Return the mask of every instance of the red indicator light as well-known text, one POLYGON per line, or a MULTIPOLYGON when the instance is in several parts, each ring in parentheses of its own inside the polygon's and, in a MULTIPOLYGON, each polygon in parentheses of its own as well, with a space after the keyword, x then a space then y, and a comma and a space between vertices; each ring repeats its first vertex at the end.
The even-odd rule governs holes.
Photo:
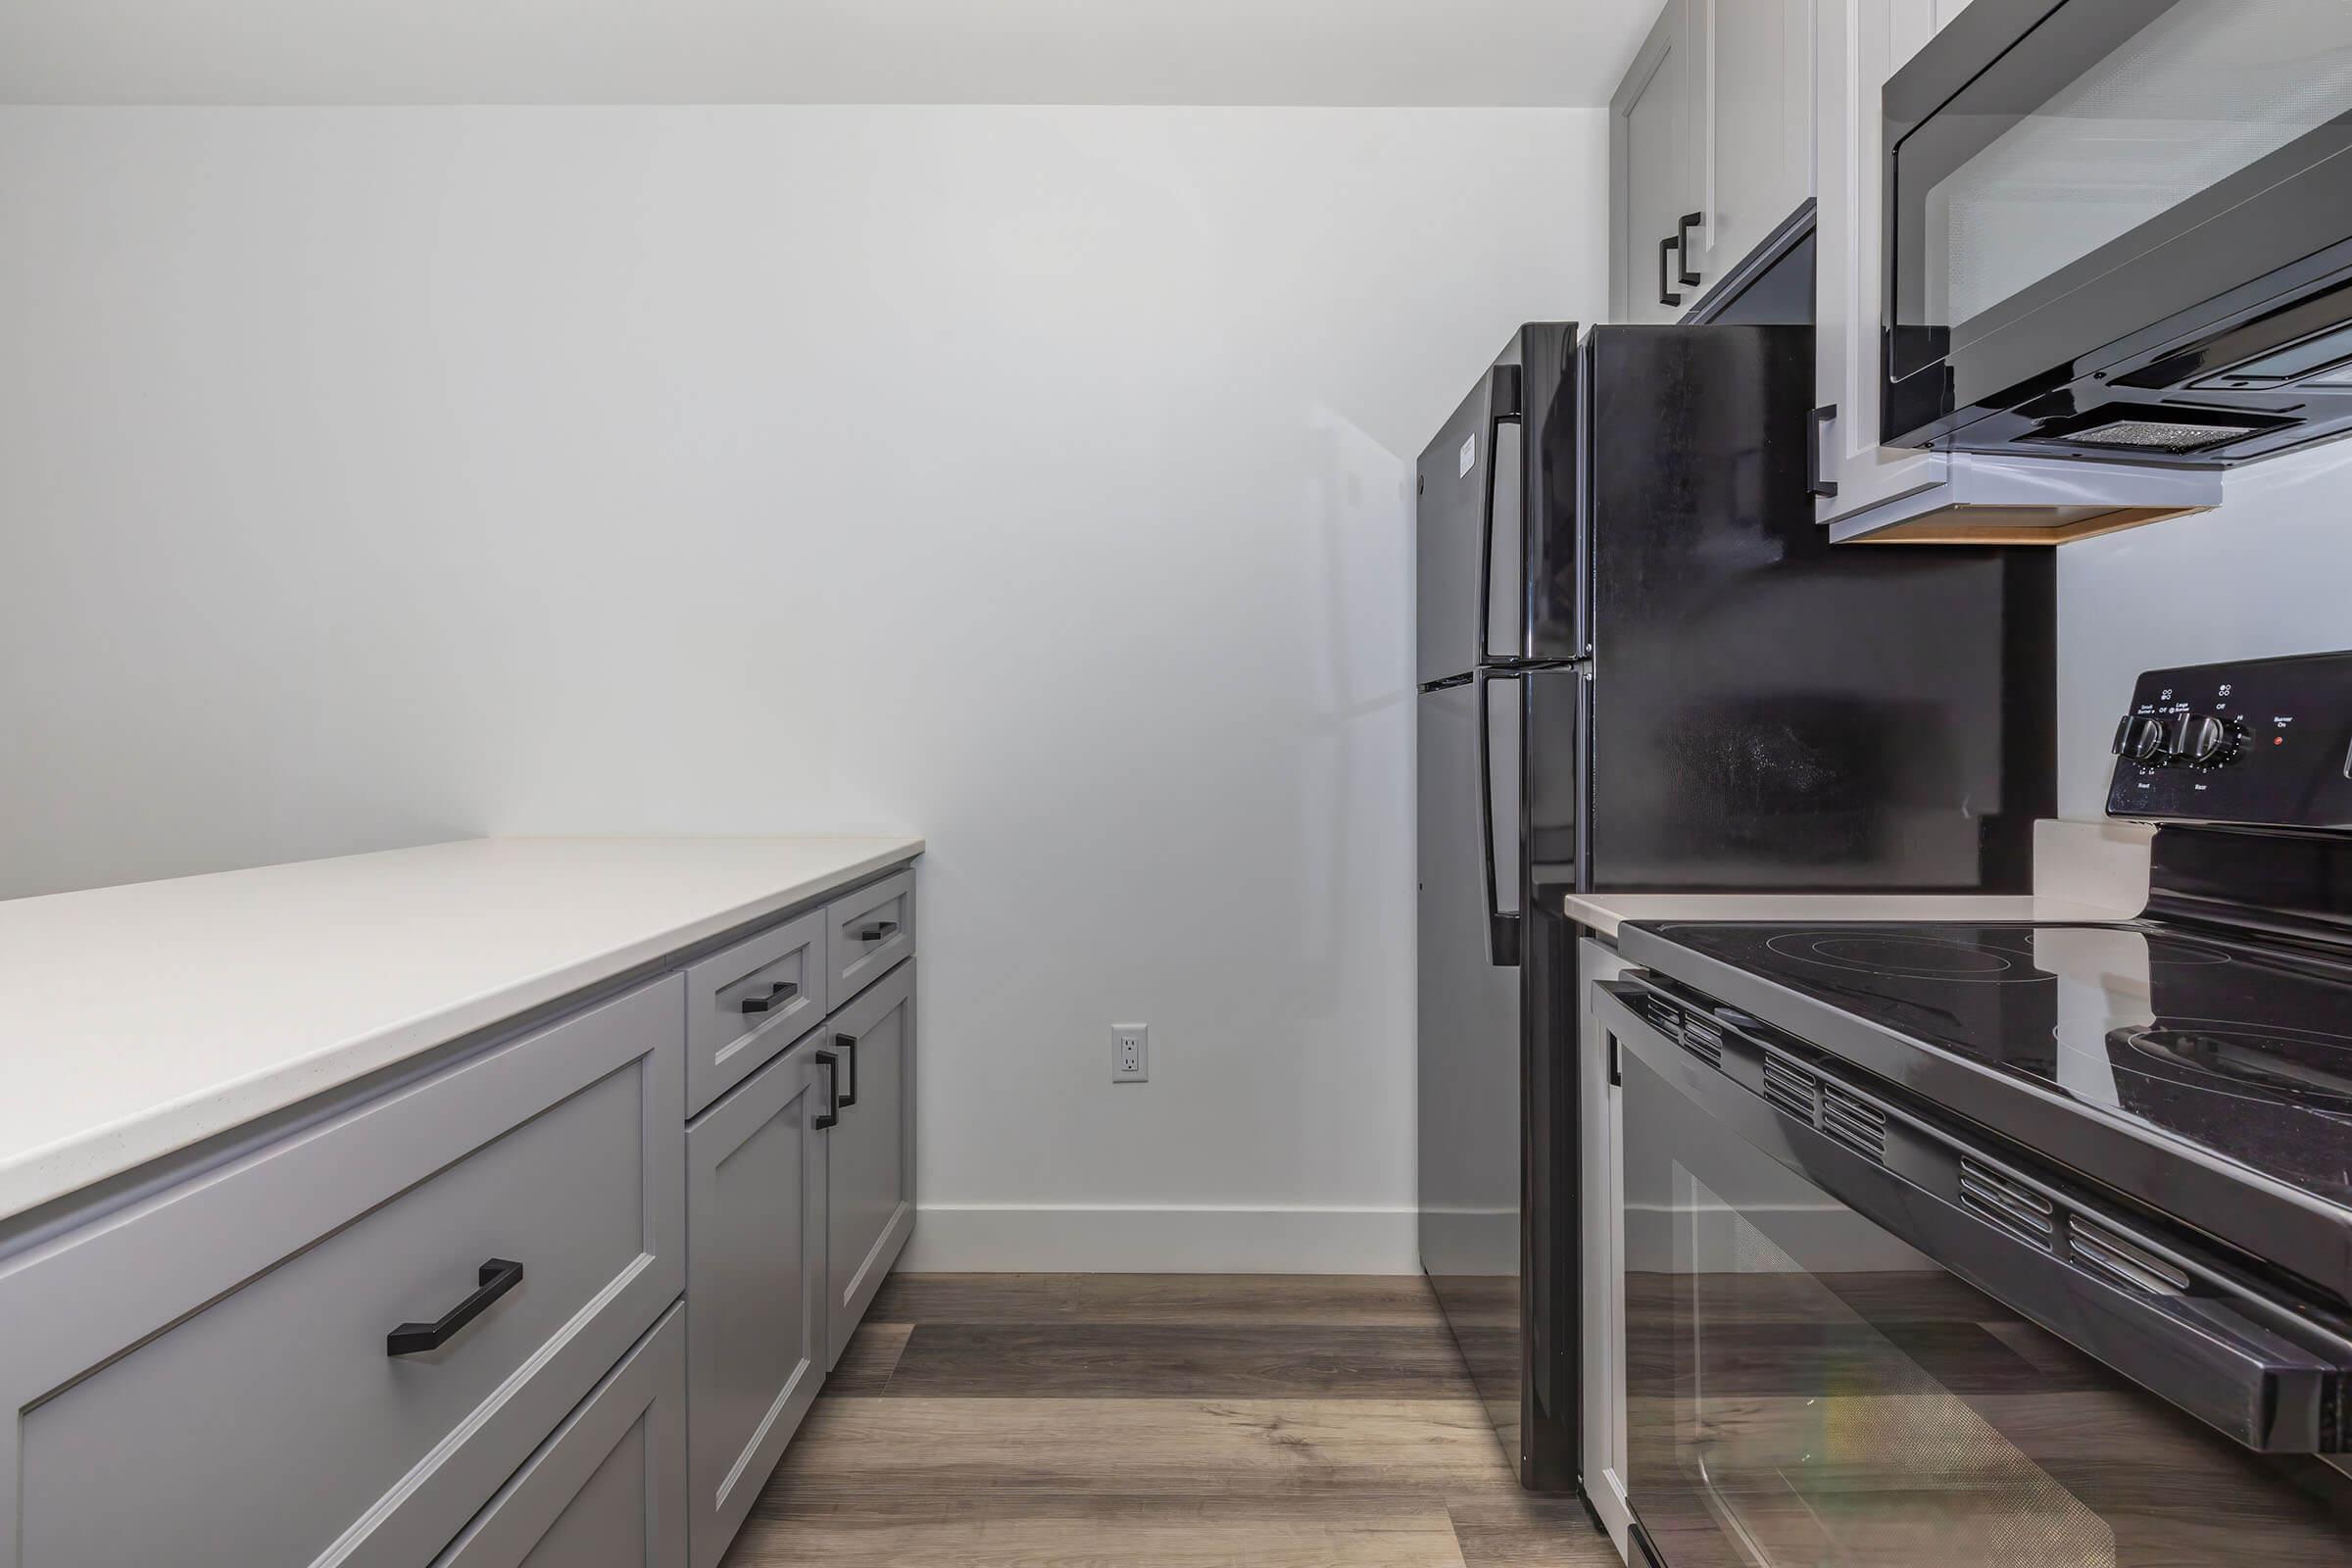
POLYGON ((2283 745, 2284 736, 2279 736, 2274 738, 2274 746, 2283 745))

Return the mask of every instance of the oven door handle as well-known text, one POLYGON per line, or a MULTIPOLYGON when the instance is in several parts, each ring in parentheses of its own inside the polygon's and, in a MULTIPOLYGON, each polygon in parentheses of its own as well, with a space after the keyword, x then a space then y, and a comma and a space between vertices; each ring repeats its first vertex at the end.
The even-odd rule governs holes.
MULTIPOLYGON (((2352 1343, 2290 1313, 2217 1268, 2175 1248, 2140 1223, 2017 1167, 2006 1158, 1872 1093, 1811 1052, 1771 1047, 1713 1016, 1700 1034, 1688 1029, 1694 1011, 1665 992, 1633 979, 1596 982, 1595 1016, 1627 1054, 1722 1128, 1977 1289, 2253 1450, 2277 1453, 2339 1453, 2352 1449, 2343 1401, 2352 1392, 2352 1343), (1778 1100, 1764 1097, 1769 1054, 1778 1100), (1811 1120, 1787 1107, 1805 1102, 1810 1082, 1811 1120)), ((1629 1071, 1625 1094, 1651 1093, 1629 1071)))

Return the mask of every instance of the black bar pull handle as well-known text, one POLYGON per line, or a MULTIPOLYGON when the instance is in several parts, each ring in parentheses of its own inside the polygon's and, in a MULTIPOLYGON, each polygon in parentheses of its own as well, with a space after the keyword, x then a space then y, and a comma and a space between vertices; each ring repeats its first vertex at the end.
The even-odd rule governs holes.
POLYGON ((1810 433, 1807 460, 1808 491, 1813 496, 1826 499, 1838 497, 1839 487, 1838 481, 1825 479, 1822 448, 1829 429, 1838 416, 1838 406, 1834 404, 1815 408, 1810 412, 1814 426, 1810 433))
POLYGON ((892 921, 882 921, 861 929, 856 939, 865 944, 885 940, 894 935, 898 928, 897 923, 892 921))
POLYGON ((1678 242, 1675 236, 1668 236, 1660 240, 1658 250, 1658 300, 1661 305, 1672 308, 1680 308, 1683 296, 1673 288, 1668 267, 1668 256, 1676 249, 1678 242))
POLYGON ((1484 431, 1487 448, 1482 497, 1475 662, 1483 663, 1488 657, 1493 584, 1495 495, 1499 428, 1507 423, 1519 423, 1523 420, 1522 370, 1518 365, 1502 365, 1493 368, 1489 390, 1489 406, 1484 431))
MULTIPOLYGON (((1493 777, 1489 683, 1494 678, 1517 679, 1516 675, 1492 675, 1484 667, 1475 673, 1473 685, 1478 711, 1476 716, 1482 848, 1481 868, 1489 932, 1488 942, 1491 965, 1515 968, 1520 962, 1520 915, 1500 909, 1498 886, 1499 875, 1495 858, 1495 828, 1493 804, 1493 777)), ((1518 861, 1514 855, 1514 877, 1518 861)))
POLYGON ((814 1054, 814 1061, 827 1070, 826 1110, 813 1118, 811 1126, 819 1130, 829 1129, 837 1125, 839 1118, 839 1105, 837 1098, 839 1057, 832 1052, 819 1051, 814 1054))
POLYGON ((1694 287, 1701 282, 1701 275, 1690 264, 1690 229, 1704 224, 1703 213, 1691 212, 1681 217, 1678 220, 1675 244, 1679 262, 1679 280, 1683 285, 1694 287))
POLYGON ((522 1281, 524 1271, 522 1263, 494 1257, 479 1265, 477 1289, 435 1322, 404 1322, 387 1335, 387 1355, 397 1357, 438 1350, 492 1304, 522 1281))
POLYGON ((853 1107, 857 1102, 858 1070, 856 1049, 858 1043, 856 1036, 838 1032, 834 1037, 834 1044, 846 1057, 849 1067, 848 1090, 839 1095, 836 1103, 839 1108, 853 1107))
POLYGON ((800 988, 797 983, 779 982, 772 985, 764 995, 743 998, 740 1004, 742 1012, 749 1014, 764 1013, 788 1004, 799 996, 800 988))

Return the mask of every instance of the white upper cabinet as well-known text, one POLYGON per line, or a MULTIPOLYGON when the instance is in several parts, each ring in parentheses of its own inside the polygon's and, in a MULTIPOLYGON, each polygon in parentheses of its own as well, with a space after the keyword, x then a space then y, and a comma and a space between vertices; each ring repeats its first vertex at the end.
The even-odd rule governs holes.
POLYGON ((1619 322, 1655 323, 1676 321, 1696 300, 1696 289, 1681 280, 1685 268, 1676 247, 1677 226, 1695 195, 1688 151, 1690 72, 1687 42, 1690 0, 1669 0, 1621 84, 1611 106, 1611 315, 1619 322))
POLYGON ((1812 0, 1689 0, 1690 56, 1699 86, 1689 97, 1699 222, 1690 232, 1690 268, 1712 287, 1813 195, 1814 49, 1812 0))
POLYGON ((1668 0, 1612 102, 1612 310, 1619 322, 1664 322, 1681 318, 1813 194, 1813 0, 1668 0))
POLYGON ((1881 447, 1881 85, 1936 32, 1937 0, 1820 0, 1816 17, 1814 76, 1820 86, 1816 122, 1816 391, 1824 482, 1817 500, 1818 520, 1828 523, 1941 484, 1949 462, 1937 453, 1881 447))

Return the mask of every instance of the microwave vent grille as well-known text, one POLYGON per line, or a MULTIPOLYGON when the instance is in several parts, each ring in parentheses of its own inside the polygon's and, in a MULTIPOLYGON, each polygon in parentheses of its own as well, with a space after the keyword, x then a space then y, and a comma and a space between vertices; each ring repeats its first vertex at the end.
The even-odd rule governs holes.
POLYGON ((2054 1251, 2056 1224, 2055 1207, 2050 1199, 1972 1159, 1962 1157, 1959 1169, 1959 1195, 1964 1207, 2044 1251, 2054 1251))

